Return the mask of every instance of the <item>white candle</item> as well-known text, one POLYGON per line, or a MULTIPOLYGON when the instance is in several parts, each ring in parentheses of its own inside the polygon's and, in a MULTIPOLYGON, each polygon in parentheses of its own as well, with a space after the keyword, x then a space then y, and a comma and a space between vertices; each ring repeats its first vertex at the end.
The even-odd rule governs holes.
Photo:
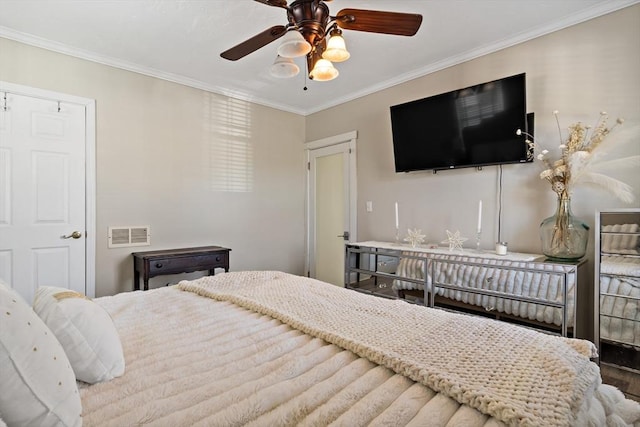
POLYGON ((497 255, 506 255, 507 253, 507 243, 505 242, 497 242, 495 251, 497 255))
POLYGON ((478 214, 477 233, 481 233, 482 214, 482 200, 479 201, 478 214))
POLYGON ((399 219, 398 208, 398 204, 396 201, 395 206, 395 228, 398 229, 399 227, 399 219))

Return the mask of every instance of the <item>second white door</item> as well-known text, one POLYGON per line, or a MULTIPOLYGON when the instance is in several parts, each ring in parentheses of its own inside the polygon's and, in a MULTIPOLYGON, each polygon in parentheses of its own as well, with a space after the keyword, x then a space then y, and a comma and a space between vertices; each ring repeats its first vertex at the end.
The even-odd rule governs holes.
POLYGON ((339 286, 345 286, 344 267, 345 244, 354 238, 355 222, 355 137, 347 136, 337 137, 326 142, 333 144, 309 150, 309 234, 309 276, 339 286), (343 142, 332 143, 339 140, 343 142))

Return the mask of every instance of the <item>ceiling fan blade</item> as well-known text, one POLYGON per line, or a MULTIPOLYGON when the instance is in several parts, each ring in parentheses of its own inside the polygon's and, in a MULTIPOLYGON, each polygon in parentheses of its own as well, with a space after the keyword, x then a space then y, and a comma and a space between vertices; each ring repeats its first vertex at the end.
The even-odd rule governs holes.
POLYGON ((339 27, 350 30, 397 35, 414 36, 420 27, 422 20, 422 15, 418 14, 378 11, 358 9, 344 9, 338 12, 336 21, 339 27))
POLYGON ((252 37, 220 54, 222 58, 235 61, 259 49, 284 35, 286 32, 286 27, 281 25, 274 26, 252 37))
POLYGON ((265 4, 269 6, 279 7, 287 9, 287 1, 285 0, 253 0, 264 4, 265 4))

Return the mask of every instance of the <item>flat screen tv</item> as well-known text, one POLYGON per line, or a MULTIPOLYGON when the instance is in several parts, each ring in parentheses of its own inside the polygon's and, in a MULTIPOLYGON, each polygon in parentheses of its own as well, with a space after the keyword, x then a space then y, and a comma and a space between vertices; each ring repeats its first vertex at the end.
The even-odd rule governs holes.
POLYGON ((396 173, 424 170, 440 170, 501 164, 530 162, 533 156, 527 156, 527 146, 524 138, 516 135, 517 128, 533 132, 527 125, 526 102, 526 82, 524 73, 390 107, 396 173))

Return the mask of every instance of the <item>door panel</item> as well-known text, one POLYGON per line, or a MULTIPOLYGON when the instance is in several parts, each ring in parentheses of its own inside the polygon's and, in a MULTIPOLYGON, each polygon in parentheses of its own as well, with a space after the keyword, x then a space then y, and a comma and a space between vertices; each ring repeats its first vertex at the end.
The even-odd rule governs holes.
POLYGON ((7 277, 8 278, 12 277, 12 258, 13 252, 8 249, 0 249, 0 279, 8 283, 7 277))
POLYGON ((8 283, 30 303, 38 286, 47 285, 63 287, 85 293, 85 232, 86 228, 85 207, 85 143, 86 139, 85 106, 14 94, 7 94, 8 110, 0 114, 0 254, 0 278, 8 283), (83 234, 81 239, 63 238, 77 230, 83 234))
POLYGON ((40 152, 32 152, 32 177, 33 187, 31 193, 32 199, 31 204, 35 207, 34 224, 55 223, 67 224, 69 220, 69 171, 68 164, 69 156, 65 154, 40 152))
MULTIPOLYGON (((10 214, 11 216, 10 180, 11 176, 11 151, 6 148, 0 147, 0 226, 7 226, 11 221, 10 214)), ((0 140, 2 137, 2 132, 0 128, 0 140)))
POLYGON ((32 255, 33 257, 32 263, 34 282, 34 287, 36 290, 38 286, 52 286, 65 287, 70 288, 64 284, 69 285, 70 272, 69 269, 71 263, 70 256, 70 252, 68 247, 55 247, 53 248, 41 248, 33 249, 32 255))
POLYGON ((345 191, 344 170, 344 153, 340 153, 317 157, 315 170, 316 180, 316 237, 315 278, 334 284, 344 286, 344 239, 338 236, 348 230, 348 223, 345 219, 345 200, 348 195, 345 191))
POLYGON ((57 115, 40 112, 32 112, 32 135, 39 138, 50 139, 64 140, 66 135, 65 131, 67 120, 67 114, 61 113, 63 114, 58 113, 57 115))

